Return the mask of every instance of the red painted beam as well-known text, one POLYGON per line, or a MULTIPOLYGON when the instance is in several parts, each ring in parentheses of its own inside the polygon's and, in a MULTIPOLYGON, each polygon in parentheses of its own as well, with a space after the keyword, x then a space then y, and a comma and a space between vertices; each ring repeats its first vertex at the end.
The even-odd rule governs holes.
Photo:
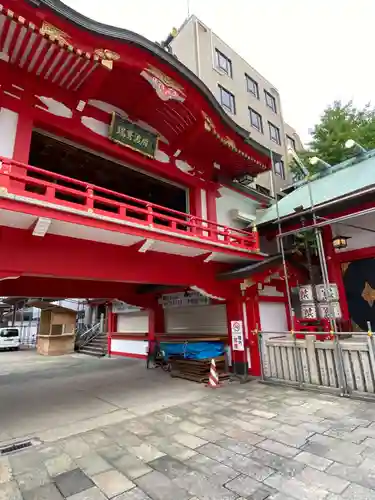
MULTIPOLYGON (((220 266, 212 262, 202 263, 196 260, 181 256, 152 252, 141 253, 131 247, 124 247, 96 242, 47 234, 44 238, 36 238, 26 230, 3 227, 0 233, 1 242, 0 249, 0 271, 11 275, 30 275, 43 277, 66 278, 74 280, 110 281, 120 283, 135 283, 162 284, 186 286, 197 286, 210 294, 224 298, 230 296, 234 291, 230 284, 216 281, 216 274, 220 266)), ((75 285, 66 296, 76 296, 75 285)), ((20 294, 25 296, 25 291, 20 294)))

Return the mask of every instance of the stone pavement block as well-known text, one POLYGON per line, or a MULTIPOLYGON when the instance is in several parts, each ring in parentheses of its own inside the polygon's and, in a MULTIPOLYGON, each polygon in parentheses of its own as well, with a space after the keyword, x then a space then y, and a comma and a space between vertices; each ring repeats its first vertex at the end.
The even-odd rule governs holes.
POLYGON ((147 443, 143 443, 138 446, 131 446, 127 447, 129 451, 135 455, 140 459, 146 463, 158 459, 166 454, 162 452, 155 447, 147 443))
MULTIPOLYGON (((113 441, 103 432, 99 430, 94 430, 81 434, 81 436, 86 443, 90 446, 94 448, 99 447, 109 446, 109 445, 113 444, 113 441)), ((114 426, 109 426, 112 427, 120 428, 122 427, 117 424, 114 426)))
POLYGON ((208 478, 200 473, 195 471, 192 471, 172 481, 175 484, 185 489, 192 495, 196 496, 201 500, 236 500, 237 495, 220 485, 216 484, 208 478))
POLYGON ((248 455, 250 453, 254 450, 254 446, 236 439, 235 439, 227 437, 216 442, 217 445, 234 452, 240 454, 244 455, 248 455))
POLYGON ((112 444, 114 445, 107 446, 103 448, 98 448, 96 449, 96 453, 98 454, 107 461, 111 461, 121 457, 124 453, 124 448, 116 444, 112 444))
POLYGON ((286 458, 281 456, 262 449, 257 449, 248 457, 250 458, 280 472, 285 476, 294 477, 298 473, 304 469, 305 465, 292 459, 286 458))
POLYGON ((225 487, 230 490, 237 494, 247 498, 248 497, 262 487, 262 484, 252 478, 245 475, 241 475, 226 483, 225 487))
POLYGON ((64 472, 76 469, 76 465, 68 454, 62 454, 54 458, 49 459, 45 461, 45 466, 50 476, 54 477, 55 476, 64 472))
POLYGON ((64 497, 68 497, 94 487, 94 483, 89 479, 83 471, 79 469, 75 469, 75 470, 63 473, 59 475, 54 478, 56 486, 64 497))
POLYGON ((0 460, 0 484, 2 484, 11 481, 12 477, 12 471, 9 459, 8 457, 1 457, 0 460))
POLYGON ((182 431, 191 434, 195 435, 198 432, 203 430, 203 427, 189 420, 184 420, 179 423, 178 424, 178 428, 182 431))
POLYGON ((135 480, 136 485, 154 500, 189 500, 192 495, 185 490, 180 488, 179 486, 164 475, 156 471, 154 471, 135 480))
POLYGON ((277 417, 277 414, 262 410, 258 410, 256 409, 249 412, 253 415, 264 418, 269 419, 273 419, 271 418, 277 417))
POLYGON ((183 432, 172 435, 172 439, 182 445, 192 449, 195 449, 204 445, 208 442, 205 440, 189 434, 187 433, 181 433, 183 432))
POLYGON ((204 428, 203 430, 196 433, 196 436, 201 438, 207 441, 214 443, 219 440, 224 438, 225 434, 220 433, 210 428, 211 429, 204 428))
POLYGON ((126 430, 138 436, 142 437, 146 437, 151 434, 152 434, 152 429, 148 426, 137 419, 133 419, 126 422, 126 430))
POLYGON ((301 453, 297 455, 294 459, 295 460, 302 463, 310 466, 311 467, 321 471, 325 471, 333 462, 330 460, 323 457, 318 456, 308 452, 301 452, 301 453))
POLYGON ((297 448, 286 445, 270 439, 266 439, 266 440, 259 443, 258 447, 279 455, 283 456, 287 458, 292 458, 296 456, 300 452, 297 448))
POLYGON ((300 481, 295 478, 285 478, 279 473, 271 476, 265 480, 265 483, 272 488, 278 490, 282 493, 286 495, 292 496, 298 500, 321 500, 325 499, 328 495, 328 491, 320 489, 311 485, 307 485, 300 481))
MULTIPOLYGON (((23 500, 63 500, 63 497, 60 493, 57 488, 54 484, 48 484, 37 488, 23 493, 23 500)), ((19 497, 14 497, 14 499, 11 497, 4 497, 4 500, 18 500, 22 500, 20 495, 19 497)), ((0 492, 0 499, 3 500, 3 499, 0 492)))
POLYGON ((375 489, 375 471, 364 467, 365 461, 359 467, 355 466, 349 466, 338 463, 334 463, 325 471, 329 474, 337 476, 342 478, 342 479, 357 483, 367 488, 371 488, 375 489))
POLYGON ((251 477, 256 480, 261 482, 274 473, 274 469, 271 468, 250 458, 240 455, 236 455, 224 460, 223 463, 228 466, 241 473, 251 477))
POLYGON ((279 492, 279 493, 274 494, 268 497, 267 500, 294 500, 293 497, 292 497, 285 495, 284 494, 279 492))
POLYGON ((168 456, 163 457, 153 461, 148 464, 151 468, 165 475, 170 479, 175 479, 189 473, 191 470, 188 466, 168 456))
POLYGON ((153 500, 148 495, 138 488, 136 487, 131 490, 118 496, 114 497, 114 499, 112 500, 153 500))
POLYGON ((317 470, 307 466, 296 477, 296 479, 300 480, 307 484, 311 484, 319 488, 338 494, 342 493, 349 485, 349 481, 340 478, 322 471, 317 470))
POLYGON ((15 478, 19 487, 22 492, 34 489, 38 487, 42 486, 51 482, 51 479, 45 467, 42 465, 32 471, 17 475, 15 478))
POLYGON ((199 425, 204 427, 206 425, 211 423, 212 421, 212 419, 205 417, 192 414, 194 415, 189 415, 189 420, 199 425))
POLYGON ((263 486, 254 492, 254 493, 247 497, 247 500, 264 500, 269 499, 272 494, 275 493, 275 490, 264 485, 261 485, 263 486))
POLYGON ((354 500, 375 500, 375 491, 373 490, 368 489, 356 484, 351 484, 344 492, 341 496, 345 499, 354 500))
MULTIPOLYGON (((83 469, 86 474, 90 476, 103 472, 112 468, 111 464, 110 464, 99 455, 95 453, 92 453, 76 460, 77 465, 82 469, 83 469)), ((123 449, 122 452, 123 454, 123 449)), ((85 488, 88 489, 90 488, 85 488)))
POLYGON ((175 442, 172 442, 167 438, 163 436, 158 436, 152 435, 147 437, 147 442, 153 445, 161 451, 166 454, 178 460, 186 460, 197 454, 197 452, 193 450, 175 442))
POLYGON ((260 436, 256 434, 240 429, 234 427, 225 433, 228 437, 229 437, 233 438, 245 443, 252 445, 256 445, 265 439, 264 436, 260 436))
POLYGON ((73 438, 69 438, 65 440, 59 441, 58 443, 64 453, 68 454, 71 458, 76 459, 80 458, 84 456, 92 453, 90 446, 81 438, 78 435, 73 438))
POLYGON ((197 454, 185 462, 190 468, 198 471, 202 473, 207 476, 210 476, 215 483, 218 482, 221 484, 224 484, 228 481, 238 476, 239 472, 235 470, 204 455, 197 454))
POLYGON ((0 500, 22 500, 21 492, 20 491, 16 482, 15 481, 11 481, 6 483, 0 484, 0 500))
POLYGON ((150 467, 140 460, 133 455, 129 454, 124 454, 119 458, 112 461, 113 466, 124 474, 131 479, 135 479, 147 474, 153 470, 150 467))
POLYGON ((110 470, 105 472, 92 476, 92 479, 100 490, 104 493, 107 497, 112 498, 131 489, 135 487, 135 484, 117 470, 110 470))
POLYGON ((196 451, 202 454, 220 462, 222 462, 226 459, 229 459, 235 456, 235 453, 226 449, 223 448, 215 444, 209 443, 208 443, 196 449, 196 451))
POLYGON ((15 454, 8 457, 12 471, 14 475, 32 471, 37 468, 43 463, 41 459, 38 460, 38 455, 29 452, 27 453, 22 452, 15 454))
POLYGON ((314 433, 310 431, 296 427, 289 426, 284 424, 285 425, 281 425, 276 429, 267 430, 260 431, 261 435, 268 438, 290 446, 299 447, 304 445, 310 436, 312 436, 314 433))
POLYGON ((82 492, 74 495, 67 498, 67 500, 107 500, 107 499, 100 490, 99 488, 95 487, 94 487, 82 492))
POLYGON ((126 447, 134 446, 138 446, 142 445, 144 441, 134 434, 130 432, 124 432, 116 438, 116 443, 121 446, 126 447))
POLYGON ((361 453, 365 450, 365 445, 359 445, 348 442, 345 442, 336 438, 315 434, 309 440, 307 444, 303 447, 303 451, 307 451, 329 459, 343 463, 347 465, 359 465, 363 460, 361 453))

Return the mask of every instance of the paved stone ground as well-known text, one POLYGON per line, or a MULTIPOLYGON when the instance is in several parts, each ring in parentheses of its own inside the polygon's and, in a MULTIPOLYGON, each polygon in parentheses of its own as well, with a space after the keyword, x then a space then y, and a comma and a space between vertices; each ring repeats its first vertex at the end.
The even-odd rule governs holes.
MULTIPOLYGON (((107 499, 126 500, 324 500, 375 500, 375 407, 373 403, 362 402, 284 388, 268 386, 253 382, 246 385, 233 384, 214 391, 209 389, 199 399, 168 407, 132 416, 126 420, 76 434, 11 455, 0 458, 0 500, 103 500, 107 499)), ((188 385, 193 391, 196 386, 192 383, 188 385)))

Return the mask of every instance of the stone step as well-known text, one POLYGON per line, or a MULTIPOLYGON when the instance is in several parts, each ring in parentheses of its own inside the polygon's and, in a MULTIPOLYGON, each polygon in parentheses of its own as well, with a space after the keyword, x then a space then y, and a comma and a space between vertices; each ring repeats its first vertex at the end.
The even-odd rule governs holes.
POLYGON ((80 353, 96 357, 103 357, 107 354, 106 350, 100 349, 96 349, 89 346, 86 346, 79 350, 80 353))

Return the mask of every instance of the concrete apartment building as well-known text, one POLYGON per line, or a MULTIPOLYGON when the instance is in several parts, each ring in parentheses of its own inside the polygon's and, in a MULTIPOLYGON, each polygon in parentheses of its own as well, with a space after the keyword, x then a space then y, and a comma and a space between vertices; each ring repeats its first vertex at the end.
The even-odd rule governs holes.
MULTIPOLYGON (((242 127, 249 130, 251 137, 261 144, 281 155, 282 160, 275 164, 275 181, 277 191, 284 186, 291 183, 291 177, 286 167, 286 157, 287 147, 291 145, 297 150, 303 149, 302 143, 296 131, 283 120, 280 95, 274 86, 259 73, 193 14, 186 20, 170 44, 173 54, 200 78, 208 87, 228 114, 242 127)), ((273 196, 270 173, 265 173, 258 176, 255 183, 270 191, 273 196)))

